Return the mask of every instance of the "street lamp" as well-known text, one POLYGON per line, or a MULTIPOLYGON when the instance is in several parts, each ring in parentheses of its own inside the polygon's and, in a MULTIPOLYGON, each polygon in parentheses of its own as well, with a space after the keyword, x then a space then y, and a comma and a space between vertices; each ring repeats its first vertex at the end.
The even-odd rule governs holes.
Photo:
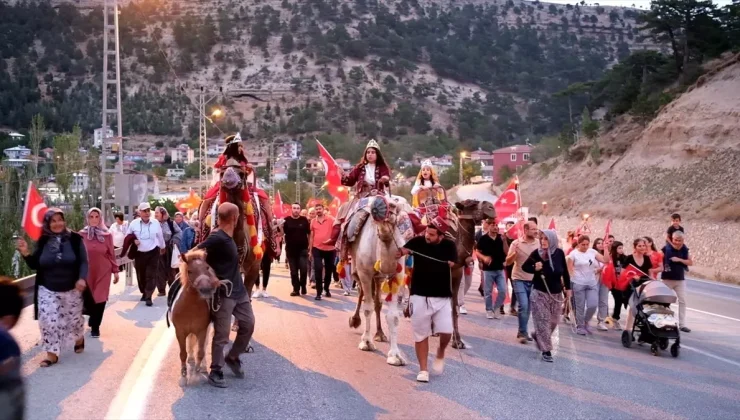
POLYGON ((466 152, 462 151, 464 152, 460 152, 459 171, 459 185, 463 186, 464 181, 463 174, 463 162, 466 156, 466 152))
POLYGON ((213 118, 215 118, 219 117, 223 115, 223 111, 221 109, 218 108, 214 109, 210 116, 213 118))

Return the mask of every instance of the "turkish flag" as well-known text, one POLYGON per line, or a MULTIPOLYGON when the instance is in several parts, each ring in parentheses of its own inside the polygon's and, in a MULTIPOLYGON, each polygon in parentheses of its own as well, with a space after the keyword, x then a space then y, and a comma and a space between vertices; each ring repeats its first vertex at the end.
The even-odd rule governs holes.
POLYGON ((325 170, 326 184, 327 191, 334 197, 338 197, 341 203, 348 201, 349 197, 349 192, 347 188, 341 184, 341 179, 340 168, 334 159, 319 141, 316 140, 320 156, 325 170))
POLYGON ((31 181, 29 183, 24 208, 22 223, 22 227, 31 239, 36 241, 41 237, 44 216, 48 209, 42 197, 31 181))
POLYGON ((521 237, 523 232, 524 223, 526 223, 522 220, 520 220, 520 221, 511 227, 506 233, 507 236, 512 239, 517 239, 521 237))
POLYGON ((279 189, 274 196, 273 213, 276 218, 284 218, 291 214, 290 205, 283 203, 281 195, 279 189))
POLYGON ((518 189, 518 179, 512 180, 512 181, 498 198, 494 205, 497 217, 504 219, 503 218, 509 217, 517 212, 521 205, 520 202, 520 197, 518 189))
POLYGON ((627 290, 630 283, 633 279, 643 277, 648 275, 640 270, 636 267, 631 264, 622 270, 622 271, 615 285, 615 288, 622 291, 627 290))
POLYGON ((548 228, 548 229, 552 230, 556 230, 556 225, 554 217, 553 217, 550 222, 548 228))
POLYGON ((616 273, 613 261, 609 261, 602 271, 601 282, 610 290, 614 288, 617 282, 616 273))

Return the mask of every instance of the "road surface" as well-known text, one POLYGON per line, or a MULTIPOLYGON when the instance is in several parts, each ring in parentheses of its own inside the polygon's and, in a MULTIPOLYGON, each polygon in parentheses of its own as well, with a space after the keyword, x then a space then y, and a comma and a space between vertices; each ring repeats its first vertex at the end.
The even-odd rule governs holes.
POLYGON ((462 317, 461 328, 471 350, 449 350, 446 371, 426 385, 415 382, 417 367, 408 319, 401 322, 400 341, 410 363, 407 367, 391 367, 384 362, 388 343, 379 343, 376 353, 358 351, 360 331, 347 328, 356 297, 343 297, 337 288, 333 298, 315 302, 312 297, 289 297, 290 281, 283 265, 275 263, 269 289, 271 298, 255 299, 256 329, 253 340, 255 352, 241 356, 248 375, 242 381, 226 374, 229 389, 216 389, 204 382, 180 388, 178 351, 172 328, 168 330, 163 319, 166 305, 165 298, 156 299, 153 307, 145 308, 135 287, 114 286, 98 340, 87 337, 84 354, 63 353, 59 365, 39 369, 38 329, 27 309, 19 326, 12 331, 22 345, 28 399, 27 419, 223 419, 244 418, 267 419, 453 419, 498 418, 505 419, 578 418, 588 419, 657 418, 737 419, 740 412, 740 288, 696 281, 689 281, 689 319, 693 332, 682 336, 685 345, 678 360, 665 353, 654 358, 645 347, 622 348, 618 331, 599 332, 587 337, 576 336, 565 324, 559 328, 555 364, 542 363, 533 345, 521 345, 515 340, 516 318, 508 315, 501 320, 486 320, 482 299, 473 286, 467 296, 469 315, 462 317))

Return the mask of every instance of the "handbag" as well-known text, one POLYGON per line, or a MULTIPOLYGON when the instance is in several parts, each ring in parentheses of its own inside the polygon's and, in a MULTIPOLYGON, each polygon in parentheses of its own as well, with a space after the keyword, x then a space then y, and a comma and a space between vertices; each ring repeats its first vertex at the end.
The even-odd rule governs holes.
POLYGON ((180 260, 180 256, 181 254, 178 247, 173 245, 173 249, 171 261, 171 268, 179 268, 181 262, 180 260))

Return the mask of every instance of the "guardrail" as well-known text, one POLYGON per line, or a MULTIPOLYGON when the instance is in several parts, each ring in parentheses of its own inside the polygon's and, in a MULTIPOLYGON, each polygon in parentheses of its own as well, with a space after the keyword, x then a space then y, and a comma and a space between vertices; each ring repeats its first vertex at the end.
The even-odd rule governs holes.
MULTIPOLYGON (((32 305, 34 298, 36 274, 14 280, 14 283, 20 287, 24 293, 24 307, 32 305)), ((116 255, 116 259, 119 267, 123 266, 125 273, 125 286, 133 286, 133 273, 134 269, 132 260, 125 256, 121 257, 121 248, 115 249, 116 255)))

